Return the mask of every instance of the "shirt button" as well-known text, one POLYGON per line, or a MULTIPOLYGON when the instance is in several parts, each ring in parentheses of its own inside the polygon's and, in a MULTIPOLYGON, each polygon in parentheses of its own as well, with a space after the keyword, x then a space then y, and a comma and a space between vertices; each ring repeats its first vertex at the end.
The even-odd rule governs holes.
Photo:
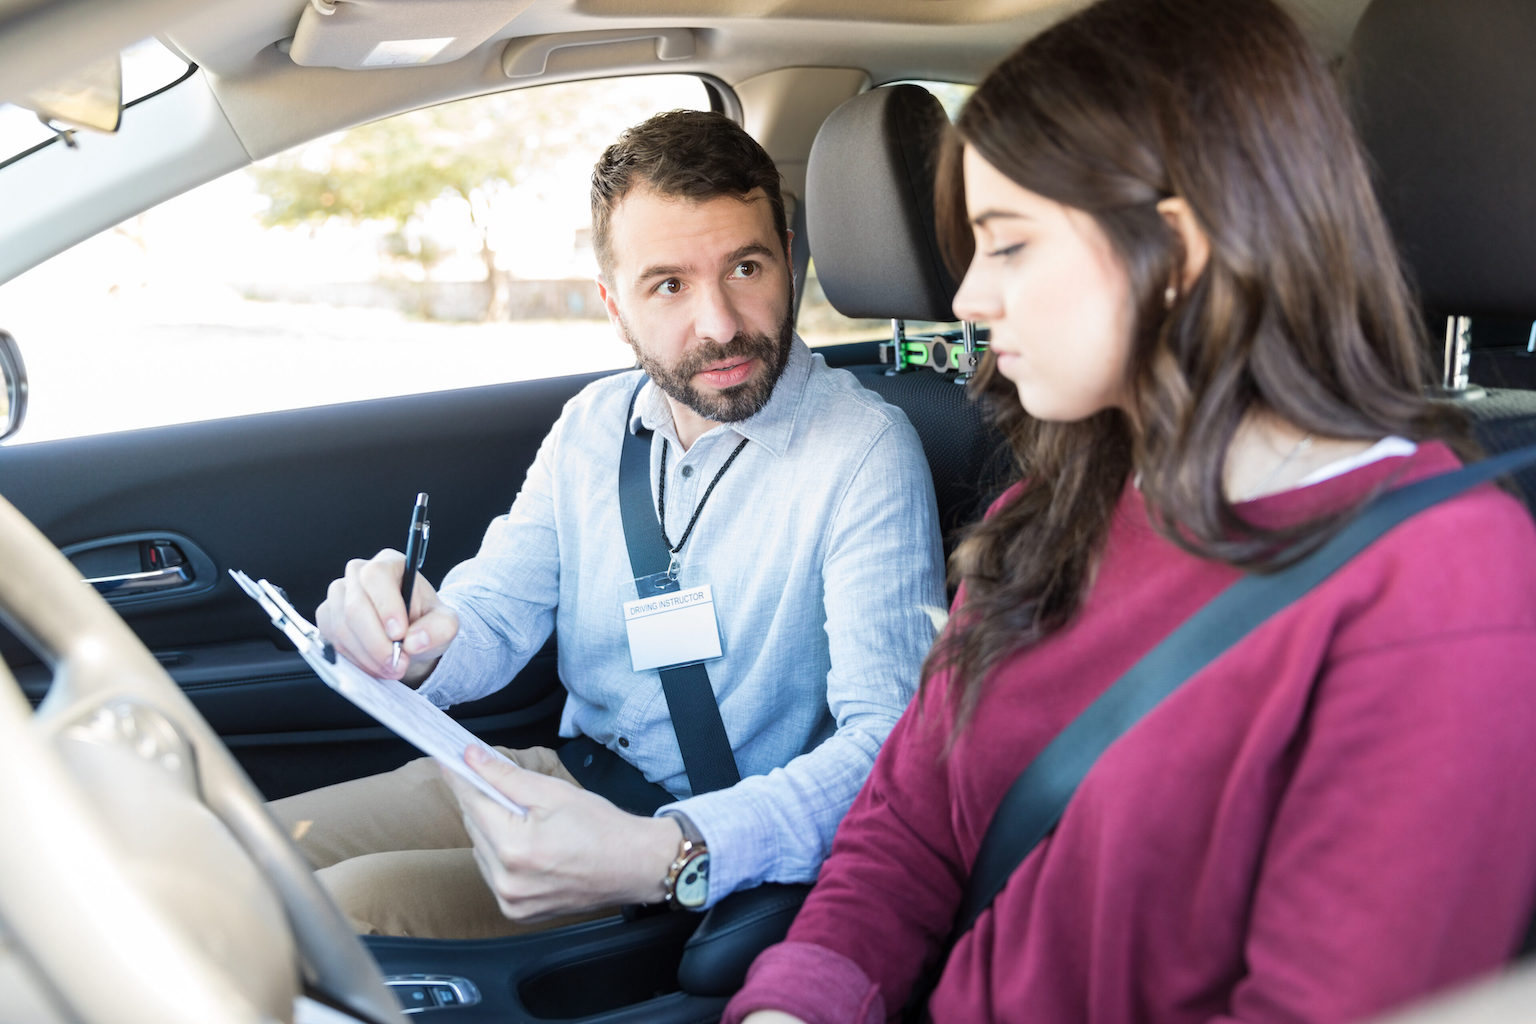
POLYGON ((619 745, 626 748, 629 746, 629 742, 627 738, 621 736, 618 740, 619 745))
POLYGON ((681 475, 685 478, 691 477, 693 473, 693 467, 690 465, 686 465, 680 468, 681 475))

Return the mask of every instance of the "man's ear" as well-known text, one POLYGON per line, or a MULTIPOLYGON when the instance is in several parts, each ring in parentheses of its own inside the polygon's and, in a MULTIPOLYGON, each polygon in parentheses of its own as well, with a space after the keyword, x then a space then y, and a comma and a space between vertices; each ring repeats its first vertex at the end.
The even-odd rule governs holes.
POLYGON ((617 328, 621 328, 621 320, 620 311, 613 293, 601 274, 595 279, 600 297, 611 323, 617 328))
POLYGON ((1209 240, 1189 205, 1182 197, 1174 196, 1158 201, 1156 208, 1165 221, 1181 238, 1185 259, 1179 290, 1186 291, 1204 270, 1209 258, 1210 248, 1209 240))
POLYGON ((794 234, 793 230, 786 229, 785 240, 785 264, 790 278, 792 301, 794 295, 799 288, 792 251, 792 245, 794 234))

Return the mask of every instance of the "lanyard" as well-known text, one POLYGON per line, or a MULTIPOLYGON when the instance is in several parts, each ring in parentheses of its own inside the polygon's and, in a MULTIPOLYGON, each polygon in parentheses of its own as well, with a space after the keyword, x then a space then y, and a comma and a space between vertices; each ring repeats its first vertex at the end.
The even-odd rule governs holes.
POLYGON ((676 566, 676 558, 691 535, 703 508, 715 487, 748 442, 748 438, 743 438, 717 472, 700 499, 680 539, 674 547, 665 531, 665 492, 666 470, 669 446, 667 440, 663 437, 663 450, 661 455, 658 485, 657 513, 662 532, 662 538, 673 558, 672 561, 674 570, 676 566))

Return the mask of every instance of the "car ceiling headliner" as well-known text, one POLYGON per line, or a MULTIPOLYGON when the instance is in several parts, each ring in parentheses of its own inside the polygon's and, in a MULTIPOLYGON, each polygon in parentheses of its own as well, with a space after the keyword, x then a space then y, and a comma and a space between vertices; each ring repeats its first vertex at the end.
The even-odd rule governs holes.
MULTIPOLYGON (((469 0, 469 5, 494 18, 497 7, 508 13, 501 29, 464 60, 470 64, 498 54, 509 38, 632 27, 686 27, 698 31, 709 43, 703 58, 723 80, 736 81, 770 67, 797 66, 860 67, 876 82, 914 75, 914 68, 945 80, 972 80, 1024 38, 1083 5, 1086 0, 729 0, 469 0)), ((204 20, 173 35, 186 56, 218 75, 238 75, 254 66, 259 51, 291 36, 308 0, 261 0, 240 5, 216 21, 204 20)), ((1284 0, 1326 53, 1340 53, 1366 0, 1284 0)), ((416 13, 426 33, 442 0, 355 0, 356 6, 416 13)), ((342 0, 340 14, 346 15, 347 0, 342 0)))
MULTIPOLYGON (((0 99, 154 33, 201 67, 225 118, 251 160, 336 130, 416 107, 517 86, 600 76, 669 71, 710 75, 732 87, 796 75, 783 69, 850 69, 871 86, 902 79, 974 82, 1024 38, 1083 6, 1088 0, 0 0, 0 99), (443 36, 445 24, 457 18, 484 26, 459 59, 427 66, 372 68, 298 65, 288 51, 308 7, 333 3, 337 9, 329 18, 306 15, 337 48, 363 54, 382 40, 443 36), (503 55, 530 39, 569 41, 572 36, 632 29, 683 30, 685 56, 663 61, 654 39, 602 47, 578 46, 550 51, 544 73, 513 80, 503 69, 503 55)), ((1325 54, 1338 55, 1367 0, 1284 0, 1325 54)), ((818 120, 825 112, 811 103, 797 116, 818 120)), ((768 88, 767 95, 786 95, 782 81, 768 88)), ((764 127, 748 113, 749 130, 764 127)), ((804 154, 774 152, 778 160, 804 154)))
MULTIPOLYGON (((510 13, 502 28, 455 64, 463 94, 493 85, 499 76, 499 54, 510 38, 641 26, 692 28, 701 42, 690 70, 706 71, 732 84, 768 69, 790 65, 863 68, 874 83, 910 77, 972 81, 1022 39, 1082 5, 1085 0, 729 0, 467 0, 494 20, 499 9, 510 13)), ((276 45, 292 36, 307 0, 0 0, 0 68, 0 97, 45 69, 61 70, 90 53, 111 49, 161 28, 183 53, 221 79, 273 75, 276 63, 268 58, 276 45)), ((1284 0, 1326 53, 1340 53, 1366 0, 1284 0)), ((429 27, 443 0, 342 0, 342 5, 390 9, 429 27)), ((358 74, 386 75, 402 69, 362 71, 358 74)))

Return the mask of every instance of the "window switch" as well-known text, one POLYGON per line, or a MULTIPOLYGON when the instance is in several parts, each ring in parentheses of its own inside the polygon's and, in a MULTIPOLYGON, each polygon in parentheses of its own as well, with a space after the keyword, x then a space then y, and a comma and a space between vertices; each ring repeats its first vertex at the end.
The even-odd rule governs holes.
POLYGON ((408 1011, 433 1008, 438 1005, 432 994, 432 986, 417 984, 406 986, 398 986, 394 988, 394 993, 403 1010, 408 1011))
MULTIPOLYGON (((450 1008, 473 1005, 481 1002, 481 995, 475 984, 466 978, 457 976, 426 974, 391 975, 384 980, 395 995, 404 1013, 413 1014, 441 1008, 450 1008)), ((453 1017, 443 1018, 451 1021, 453 1017)))

